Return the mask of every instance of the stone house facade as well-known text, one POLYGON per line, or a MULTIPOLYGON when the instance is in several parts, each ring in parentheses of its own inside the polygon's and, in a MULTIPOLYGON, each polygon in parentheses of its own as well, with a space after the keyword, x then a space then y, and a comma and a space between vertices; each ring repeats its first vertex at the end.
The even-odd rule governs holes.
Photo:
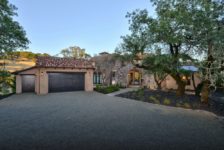
MULTIPOLYGON (((94 73, 93 78, 98 79, 99 82, 94 82, 95 86, 97 84, 112 85, 116 84, 120 85, 124 87, 142 86, 145 86, 151 89, 155 89, 157 88, 157 84, 156 83, 153 75, 148 73, 144 69, 135 67, 131 62, 123 62, 115 57, 111 54, 104 52, 92 58, 92 61, 94 61, 96 66, 96 69, 94 73)), ((166 90, 173 89, 177 89, 177 85, 175 80, 170 76, 168 75, 162 83, 162 89, 166 90)), ((186 87, 187 90, 194 90, 193 82, 192 80, 192 76, 188 77, 187 76, 188 83, 186 87)), ((191 75, 195 76, 194 77, 196 87, 201 81, 199 76, 197 73, 195 73, 191 75)))

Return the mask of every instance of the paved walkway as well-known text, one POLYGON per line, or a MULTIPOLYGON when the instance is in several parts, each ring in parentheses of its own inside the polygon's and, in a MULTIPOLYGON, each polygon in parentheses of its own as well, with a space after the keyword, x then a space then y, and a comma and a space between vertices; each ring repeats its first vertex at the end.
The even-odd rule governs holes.
POLYGON ((122 98, 109 96, 94 92, 69 92, 67 93, 54 93, 42 96, 38 96, 33 94, 28 94, 14 95, 0 101, 0 150, 69 150, 73 149, 76 150, 165 150, 221 150, 224 146, 224 122, 211 113, 203 111, 198 111, 162 106, 122 98))
POLYGON ((106 94, 109 96, 115 96, 119 94, 125 93, 131 91, 139 89, 139 87, 132 87, 134 88, 129 88, 121 89, 118 91, 112 93, 106 94))

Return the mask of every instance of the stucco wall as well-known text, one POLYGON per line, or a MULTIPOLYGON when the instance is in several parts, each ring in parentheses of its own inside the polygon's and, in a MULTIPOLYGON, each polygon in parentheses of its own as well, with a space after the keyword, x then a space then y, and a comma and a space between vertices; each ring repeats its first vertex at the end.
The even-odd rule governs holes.
POLYGON ((18 94, 22 93, 22 80, 21 75, 16 75, 16 93, 18 94))
POLYGON ((164 81, 166 83, 165 86, 167 86, 162 88, 169 89, 177 89, 177 85, 175 80, 169 75, 168 75, 164 81))
POLYGON ((35 75, 35 92, 38 94, 47 94, 48 92, 48 72, 81 72, 85 73, 85 91, 93 91, 93 69, 80 69, 62 68, 35 68, 21 72, 17 75, 16 76, 16 93, 21 93, 22 91, 22 75, 35 75))
MULTIPOLYGON (((164 86, 162 86, 163 88, 168 89, 177 89, 177 85, 175 80, 169 75, 168 75, 165 80, 164 82, 164 86)), ((194 76, 195 82, 196 87, 201 81, 199 74, 195 73, 194 76)), ((194 90, 194 88, 192 78, 190 80, 190 85, 188 85, 184 88, 187 90, 194 90)))
MULTIPOLYGON (((177 89, 177 85, 175 80, 169 75, 168 75, 164 81, 163 81, 161 85, 162 89, 166 90, 173 89, 177 89)), ((154 79, 153 75, 148 74, 144 74, 143 79, 144 79, 143 86, 146 86, 151 89, 156 89, 157 87, 157 85, 154 79)), ((195 83, 196 86, 201 82, 199 74, 195 73, 194 75, 195 83)), ((186 90, 194 90, 193 82, 191 78, 190 83, 191 84, 186 86, 186 90)))
POLYGON ((155 81, 154 76, 151 74, 144 73, 143 78, 143 86, 147 86, 145 87, 152 89, 157 89, 157 85, 155 81))

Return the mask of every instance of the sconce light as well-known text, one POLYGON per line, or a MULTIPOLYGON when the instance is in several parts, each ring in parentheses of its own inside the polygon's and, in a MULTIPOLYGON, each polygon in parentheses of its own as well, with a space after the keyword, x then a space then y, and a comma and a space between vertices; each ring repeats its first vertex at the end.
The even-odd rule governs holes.
POLYGON ((182 76, 182 80, 186 80, 187 79, 186 76, 182 76))

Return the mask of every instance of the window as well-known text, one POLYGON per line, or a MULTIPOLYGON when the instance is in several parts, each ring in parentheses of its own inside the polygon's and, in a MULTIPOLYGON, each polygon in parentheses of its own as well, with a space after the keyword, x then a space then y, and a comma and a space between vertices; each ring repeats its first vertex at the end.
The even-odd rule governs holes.
POLYGON ((115 71, 112 72, 112 77, 115 78, 115 71))
POLYGON ((95 72, 93 76, 93 84, 102 84, 102 73, 99 73, 95 72))

